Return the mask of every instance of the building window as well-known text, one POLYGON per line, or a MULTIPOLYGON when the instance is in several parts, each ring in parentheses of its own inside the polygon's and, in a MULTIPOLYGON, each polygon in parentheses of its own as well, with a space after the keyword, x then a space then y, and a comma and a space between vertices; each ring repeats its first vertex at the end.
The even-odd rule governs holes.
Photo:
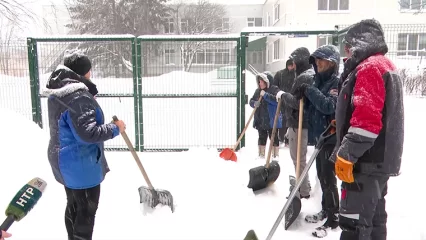
POLYGON ((225 32, 230 32, 230 19, 228 18, 222 18, 222 31, 225 32))
POLYGON ((273 59, 275 60, 279 60, 280 58, 280 41, 279 39, 275 41, 274 40, 273 47, 273 51, 274 49, 273 55, 273 59))
POLYGON ((204 50, 200 49, 194 55, 192 62, 194 64, 205 65, 214 65, 212 64, 221 65, 226 65, 230 64, 230 50, 228 49, 208 49, 204 50))
POLYGON ((274 23, 278 21, 280 18, 280 4, 278 3, 277 2, 274 6, 274 23))
POLYGON ((401 10, 417 10, 426 9, 426 0, 401 0, 400 2, 400 6, 401 10))
POLYGON ((188 19, 182 18, 184 19, 181 19, 180 23, 180 27, 181 33, 189 33, 189 19, 188 19))
POLYGON ((252 52, 252 64, 257 64, 257 60, 258 62, 257 57, 257 52, 252 52))
POLYGON ((267 51, 267 63, 271 63, 272 61, 272 54, 273 46, 272 44, 268 44, 267 51))
POLYGON ((164 61, 166 65, 169 64, 175 64, 175 50, 173 49, 165 49, 164 52, 164 61))
POLYGON ((174 25, 174 19, 172 18, 168 18, 166 21, 165 26, 164 24, 164 29, 166 34, 171 34, 175 32, 174 25))
POLYGON ((267 12, 267 26, 271 26, 271 18, 269 12, 267 12))
POLYGON ((318 10, 325 11, 336 11, 345 10, 349 10, 349 0, 318 0, 318 10))
POLYGON ((249 27, 261 27, 262 25, 262 18, 247 18, 248 26, 249 27))
POLYGON ((413 34, 401 33, 399 34, 398 35, 398 51, 397 55, 400 56, 408 55, 413 56, 426 56, 426 33, 415 33, 413 34))
POLYGON ((317 43, 317 47, 319 47, 325 45, 332 45, 332 35, 327 35, 323 36, 318 36, 317 43))

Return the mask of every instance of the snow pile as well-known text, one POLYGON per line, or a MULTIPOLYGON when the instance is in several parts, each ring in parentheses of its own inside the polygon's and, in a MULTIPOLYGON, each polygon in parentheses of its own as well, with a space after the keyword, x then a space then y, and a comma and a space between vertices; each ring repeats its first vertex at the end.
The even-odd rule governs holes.
POLYGON ((37 177, 41 178, 47 182, 47 187, 42 197, 34 208, 29 212, 27 216, 18 223, 15 223, 10 230, 16 239, 41 239, 50 235, 48 231, 39 236, 33 236, 41 231, 39 230, 44 228, 43 219, 59 219, 63 219, 62 214, 65 207, 64 202, 65 197, 61 194, 63 191, 54 178, 47 158, 47 149, 49 138, 46 132, 40 129, 36 124, 19 114, 8 109, 0 109, 1 114, 0 125, 3 126, 2 135, 0 139, 1 166, 2 172, 0 176, 2 183, 1 187, 2 191, 2 195, 0 199, 0 206, 5 210, 17 191, 33 178, 37 177), (46 212, 50 215, 48 218, 46 212))

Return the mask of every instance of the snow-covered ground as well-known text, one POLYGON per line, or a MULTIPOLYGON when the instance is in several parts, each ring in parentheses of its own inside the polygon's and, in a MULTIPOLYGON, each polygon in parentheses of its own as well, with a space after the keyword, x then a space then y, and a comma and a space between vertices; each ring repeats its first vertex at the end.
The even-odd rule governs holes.
MULTIPOLYGON (((196 240, 243 239, 249 229, 255 229, 260 239, 265 239, 285 202, 288 194, 288 176, 295 172, 287 149, 282 149, 280 153, 281 175, 273 186, 261 193, 254 195, 247 187, 249 169, 265 163, 255 159, 257 152, 257 133, 251 126, 247 132, 246 147, 237 153, 238 163, 222 160, 215 149, 195 148, 186 152, 174 153, 139 153, 140 157, 155 187, 169 190, 175 198, 176 211, 172 214, 169 207, 158 206, 153 212, 139 205, 138 187, 146 184, 129 152, 106 152, 111 171, 101 186, 101 196, 93 238, 99 240, 115 239, 126 240, 130 239, 169 240, 196 240)), ((10 229, 15 240, 54 240, 67 239, 63 216, 66 200, 64 189, 53 178, 47 158, 48 133, 40 129, 26 117, 6 109, 1 109, 2 138, 0 139, 2 195, 0 199, 0 206, 6 208, 9 202, 22 185, 34 177, 41 177, 49 183, 43 196, 33 210, 20 222, 14 224, 10 229)), ((426 133, 423 125, 426 114, 422 109, 426 106, 426 99, 405 96, 405 140, 402 173, 400 177, 390 179, 387 199, 388 221, 388 240, 398 240, 402 239, 419 240, 426 239, 423 217, 426 213, 426 209, 423 204, 423 171, 426 167, 422 140, 426 133)), ((310 175, 313 192, 310 200, 302 200, 303 208, 298 221, 287 231, 280 225, 273 239, 314 239, 310 234, 311 230, 321 224, 308 224, 303 221, 305 214, 319 211, 321 193, 315 174, 315 168, 311 168, 310 175)), ((254 81, 247 81, 247 92, 251 98, 255 86, 254 81)), ((339 239, 339 231, 330 232, 326 239, 339 239)), ((250 106, 246 106, 247 120, 251 110, 250 106)), ((314 151, 310 148, 308 155, 314 151)))

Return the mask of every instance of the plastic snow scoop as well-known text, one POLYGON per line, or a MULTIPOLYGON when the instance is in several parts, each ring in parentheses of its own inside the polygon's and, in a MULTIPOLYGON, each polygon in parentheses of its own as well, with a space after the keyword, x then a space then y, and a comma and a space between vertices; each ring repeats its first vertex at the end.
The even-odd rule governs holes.
MULTIPOLYGON (((297 181, 288 198, 278 217, 268 235, 266 240, 271 240, 283 218, 287 213, 290 208, 289 208, 301 185, 301 184, 306 177, 308 173, 310 168, 324 145, 328 142, 336 142, 330 139, 335 138, 335 121, 333 120, 325 131, 321 135, 315 147, 315 150, 302 173, 300 175, 299 181, 297 181)), ((256 240, 258 239, 254 230, 249 230, 244 240, 248 239, 252 239, 256 240)))
MULTIPOLYGON (((237 157, 235 153, 235 149, 237 148, 241 141, 241 140, 245 133, 256 111, 258 107, 256 106, 252 111, 251 115, 250 115, 249 119, 246 124, 236 143, 235 144, 232 149, 228 148, 224 148, 221 152, 219 156, 224 159, 226 160, 230 160, 235 162, 237 161, 237 157)), ((258 101, 260 101, 262 100, 262 96, 259 96, 258 101)))
MULTIPOLYGON (((299 194, 295 194, 292 199, 291 196, 288 199, 291 203, 288 209, 285 213, 285 223, 284 225, 286 230, 292 225, 297 218, 300 213, 302 206, 301 200, 299 194)), ((304 167, 308 169, 306 173, 308 172, 313 162, 316 158, 319 152, 322 148, 325 142, 330 140, 335 134, 335 120, 333 120, 328 127, 322 134, 316 146, 315 150, 310 159, 306 167, 304 167)), ((299 189, 302 182, 303 182, 307 175, 304 171, 300 177, 296 171, 296 178, 290 176, 291 192, 296 191, 294 192, 299 193, 298 189, 299 189)))
POLYGON ((277 109, 275 114, 273 128, 271 136, 270 141, 268 153, 265 166, 260 166, 249 170, 249 181, 248 188, 250 188, 254 191, 260 190, 270 186, 276 181, 279 176, 280 172, 280 167, 277 161, 270 161, 273 148, 273 141, 275 137, 277 130, 277 124, 278 118, 280 114, 281 104, 281 99, 279 99, 277 109))
MULTIPOLYGON (((121 134, 129 149, 133 156, 133 157, 137 164, 145 180, 149 187, 140 186, 138 190, 140 197, 140 203, 146 203, 149 207, 154 208, 159 204, 166 205, 170 207, 172 212, 174 212, 173 197, 170 192, 166 190, 154 189, 154 188, 136 152, 125 131, 124 130, 121 134)), ((115 116, 112 117, 114 122, 118 121, 118 118, 115 116)))

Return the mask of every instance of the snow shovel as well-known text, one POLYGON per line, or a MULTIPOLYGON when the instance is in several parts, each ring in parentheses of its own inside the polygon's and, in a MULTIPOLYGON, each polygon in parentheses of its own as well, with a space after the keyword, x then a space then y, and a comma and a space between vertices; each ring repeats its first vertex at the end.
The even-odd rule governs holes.
MULTIPOLYGON (((304 99, 302 98, 300 99, 299 110, 298 135, 297 150, 297 156, 296 173, 296 177, 295 182, 291 176, 290 177, 290 184, 294 189, 294 182, 298 183, 297 182, 300 178, 300 164, 302 136, 302 132, 304 105, 304 99)), ((289 226, 293 223, 299 214, 301 209, 301 201, 300 196, 298 193, 293 199, 291 202, 290 206, 285 215, 285 229, 287 230, 289 226)))
MULTIPOLYGON (((287 213, 290 208, 291 203, 292 204, 293 200, 298 192, 299 187, 300 188, 301 184, 306 177, 308 173, 310 168, 324 145, 328 142, 335 137, 335 121, 333 120, 325 131, 321 135, 316 145, 314 153, 311 156, 304 170, 300 175, 299 181, 297 181, 288 198, 277 219, 269 233, 266 240, 271 240, 275 232, 283 218, 287 213)), ((247 234, 245 240, 256 240, 258 239, 255 232, 251 229, 247 234)), ((297 218, 297 214, 293 221, 297 218)), ((287 224, 287 218, 286 220, 286 226, 287 224)), ((288 225, 289 227, 292 222, 288 225)), ((287 230, 288 227, 284 228, 287 230)), ((299 212, 300 214, 300 209, 299 212)))
MULTIPOLYGON (((255 107, 252 111, 251 115, 250 115, 249 119, 246 124, 236 143, 232 149, 228 148, 225 148, 221 151, 220 156, 222 158, 226 160, 230 160, 235 162, 237 161, 237 157, 235 153, 235 150, 238 146, 248 127, 257 109, 257 107, 255 107)), ((262 96, 259 96, 258 101, 260 101, 262 100, 262 96)))
MULTIPOLYGON (((302 205, 298 194, 293 197, 289 209, 285 213, 285 231, 289 228, 297 218, 300 213, 302 205)), ((309 170, 312 164, 315 160, 325 141, 329 141, 329 139, 335 135, 335 119, 330 124, 328 128, 323 132, 317 144, 316 148, 309 161, 306 167, 309 170)), ((292 192, 297 189, 297 193, 302 181, 306 178, 307 174, 299 176, 297 172, 296 177, 296 181, 290 179, 290 183, 293 187, 292 192)), ((290 196, 288 200, 290 201, 290 196)))
POLYGON ((270 162, 272 152, 273 148, 273 144, 276 132, 277 132, 277 124, 278 118, 280 114, 281 103, 281 99, 279 99, 277 109, 275 114, 273 128, 270 140, 269 148, 266 162, 266 166, 260 166, 249 170, 249 181, 248 188, 250 188, 254 191, 260 190, 265 188, 271 185, 276 181, 279 176, 280 172, 280 167, 277 161, 270 162))
MULTIPOLYGON (((121 134, 129 149, 133 156, 145 180, 149 187, 140 186, 138 190, 140 197, 140 203, 146 203, 149 207, 154 208, 159 204, 166 205, 170 207, 172 212, 174 212, 173 197, 169 191, 165 190, 154 189, 154 188, 136 152, 125 131, 124 130, 121 134)), ((117 115, 112 117, 114 122, 118 121, 117 115)))

